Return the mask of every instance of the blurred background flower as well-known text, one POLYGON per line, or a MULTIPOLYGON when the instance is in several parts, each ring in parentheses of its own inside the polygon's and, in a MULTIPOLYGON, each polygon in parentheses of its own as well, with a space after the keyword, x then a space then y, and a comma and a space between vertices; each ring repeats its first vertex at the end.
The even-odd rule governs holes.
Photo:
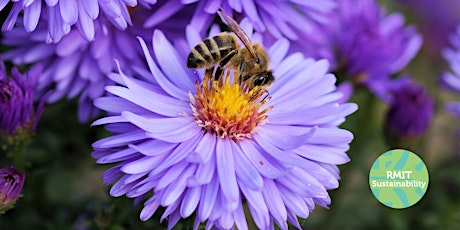
POLYGON ((435 106, 434 101, 428 94, 426 89, 414 83, 410 83, 394 90, 391 94, 391 100, 389 103, 389 108, 386 115, 385 125, 386 137, 390 145, 394 148, 401 148, 410 149, 410 142, 422 136, 427 130, 432 121, 435 106))
MULTIPOLYGON (((447 71, 441 74, 440 81, 441 86, 446 89, 459 93, 460 91, 460 25, 453 31, 450 36, 450 45, 446 46, 442 53, 444 58, 450 67, 450 71, 447 71)), ((460 116, 460 102, 451 102, 447 105, 447 109, 454 114, 460 116)))
POLYGON ((0 214, 4 214, 8 210, 14 207, 14 205, 18 199, 21 196, 21 192, 24 184, 25 178, 25 173, 20 173, 17 169, 13 167, 7 168, 0 168, 0 214))
POLYGON ((338 0, 339 7, 329 15, 330 23, 324 26, 319 25, 311 36, 315 38, 315 43, 310 39, 305 39, 302 45, 307 47, 310 51, 308 55, 318 58, 327 58, 331 63, 331 68, 340 77, 340 81, 350 81, 355 85, 365 86, 378 97, 385 101, 389 100, 389 89, 406 84, 408 79, 393 79, 392 75, 396 74, 406 66, 418 52, 422 42, 422 38, 413 26, 405 26, 404 17, 401 13, 394 13, 388 14, 375 0, 338 0))
MULTIPOLYGON (((206 36, 208 32, 209 27, 215 20, 219 9, 235 18, 238 22, 243 18, 247 18, 251 23, 256 31, 264 35, 264 44, 270 46, 279 39, 284 38, 288 39, 292 43, 303 43, 307 37, 306 35, 314 33, 313 28, 318 25, 324 26, 329 23, 330 13, 337 8, 337 0, 326 0, 320 1, 310 0, 298 1, 294 0, 268 1, 257 0, 251 1, 225 0, 223 1, 209 0, 190 0, 186 1, 170 1, 178 7, 179 3, 196 6, 191 22, 200 33, 201 36, 206 36)), ((296 46, 297 49, 291 52, 304 52, 303 46, 296 46)))
POLYGON ((90 41, 95 39, 95 25, 94 21, 100 17, 100 12, 107 19, 116 27, 120 30, 125 30, 131 23, 130 13, 128 12, 129 7, 134 7, 139 3, 147 7, 150 4, 155 4, 157 0, 132 0, 128 1, 118 0, 113 1, 83 0, 70 1, 64 0, 54 0, 50 1, 46 0, 4 0, 0 2, 0 12, 9 14, 2 26, 2 32, 11 31, 18 21, 22 19, 24 29, 28 32, 34 31, 37 27, 39 22, 46 19, 47 23, 45 31, 46 31, 46 43, 57 42, 71 31, 73 24, 77 27, 82 38, 90 41), (22 13, 22 17, 18 16, 22 13))
POLYGON ((440 59, 441 50, 448 45, 448 38, 457 25, 460 21, 460 14, 457 13, 460 11, 460 1, 454 0, 398 0, 405 8, 404 10, 418 23, 420 32, 424 38, 424 47, 430 55, 433 55, 440 59))
MULTIPOLYGON (((99 111, 93 105, 93 100, 103 95, 105 86, 114 83, 106 76, 115 70, 116 66, 114 60, 118 60, 125 72, 130 74, 141 68, 146 63, 142 59, 141 49, 136 39, 137 35, 150 40, 152 29, 145 29, 144 25, 157 10, 166 10, 164 4, 157 4, 151 8, 138 7, 131 10, 133 24, 124 30, 115 27, 104 17, 100 17, 94 21, 95 36, 93 41, 89 41, 77 31, 73 30, 57 43, 47 44, 47 27, 46 20, 42 20, 31 34, 19 26, 5 34, 2 43, 12 48, 0 55, 3 59, 11 61, 17 65, 39 64, 43 66, 43 73, 35 88, 39 96, 45 92, 52 91, 47 102, 52 103, 64 98, 70 99, 78 96, 79 102, 78 121, 83 122, 96 117, 99 111)), ((192 14, 187 14, 191 8, 185 8, 178 13, 184 16, 173 20, 164 19, 157 27, 163 29, 167 35, 175 39, 185 33, 185 28, 192 14)))
POLYGON ((41 74, 41 69, 39 65, 31 69, 23 75, 19 72, 17 68, 13 67, 11 71, 11 77, 7 72, 6 68, 3 62, 0 62, 0 112, 0 134, 13 136, 15 134, 24 132, 30 135, 34 132, 38 121, 43 110, 43 99, 39 106, 35 110, 34 105, 34 88, 41 74))
POLYGON ((14 163, 22 170, 26 164, 25 160, 23 159, 25 148, 30 144, 32 136, 35 132, 36 127, 44 108, 44 104, 48 94, 45 93, 36 107, 34 105, 35 87, 41 74, 41 66, 39 65, 32 68, 24 74, 20 73, 16 66, 11 69, 11 75, 8 74, 4 63, 0 61, 0 148, 7 153, 6 156, 11 157, 14 163))

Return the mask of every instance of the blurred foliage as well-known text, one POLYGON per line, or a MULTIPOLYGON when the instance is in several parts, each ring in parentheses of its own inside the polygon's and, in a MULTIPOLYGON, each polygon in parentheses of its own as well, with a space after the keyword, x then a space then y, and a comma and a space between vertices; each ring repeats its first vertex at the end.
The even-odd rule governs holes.
MULTIPOLYGON (((318 207, 311 213, 309 218, 300 222, 305 229, 460 229, 460 156, 457 151, 459 141, 456 131, 460 126, 460 122, 444 110, 444 103, 453 100, 460 101, 460 96, 442 91, 437 85, 438 74, 446 69, 446 63, 438 57, 429 55, 424 49, 400 75, 411 74, 416 81, 428 88, 437 103, 435 118, 431 127, 422 140, 406 147, 421 156, 428 168, 430 180, 427 192, 421 201, 409 208, 398 210, 389 208, 379 203, 373 196, 369 187, 368 179, 369 171, 374 160, 381 154, 391 149, 401 146, 387 146, 383 132, 383 123, 387 106, 363 88, 358 88, 351 100, 359 105, 359 110, 348 118, 342 127, 353 132, 355 136, 348 153, 352 161, 340 167, 342 179, 339 188, 330 192, 332 203, 328 209, 318 207)), ((62 101, 47 106, 37 128, 36 134, 24 157, 28 162, 23 197, 18 200, 15 208, 0 216, 0 229, 165 229, 166 223, 158 223, 163 210, 158 210, 154 217, 145 222, 139 220, 141 206, 135 206, 132 199, 124 197, 114 198, 109 196, 110 187, 104 186, 100 176, 109 167, 97 165, 90 155, 92 142, 109 135, 102 127, 90 127, 90 123, 84 124, 78 123, 76 114, 77 101, 62 101)), ((404 12, 409 23, 417 23, 408 10, 392 4, 387 1, 379 1, 388 6, 389 11, 397 10, 404 12)), ((5 157, 7 153, 1 152, 0 165, 5 166, 12 164, 11 160, 5 157)), ((193 226, 188 219, 181 224, 176 225, 175 229, 184 229, 188 226, 193 226)))

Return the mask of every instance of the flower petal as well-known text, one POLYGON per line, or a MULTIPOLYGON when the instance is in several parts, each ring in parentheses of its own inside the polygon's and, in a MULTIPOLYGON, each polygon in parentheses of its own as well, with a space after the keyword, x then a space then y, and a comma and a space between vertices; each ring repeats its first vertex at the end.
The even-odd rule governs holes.
POLYGON ((257 170, 252 164, 245 156, 245 155, 238 146, 234 145, 233 144, 232 148, 234 152, 236 174, 238 179, 238 184, 241 186, 245 186, 251 189, 256 191, 260 191, 263 185, 263 179, 257 170))
POLYGON ((233 156, 234 154, 231 145, 230 140, 226 139, 218 139, 216 145, 216 153, 217 173, 219 177, 220 185, 224 196, 229 199, 230 203, 226 204, 232 210, 236 209, 238 202, 239 202, 238 197, 239 192, 238 185, 236 179, 234 158, 233 156))
POLYGON ((24 27, 27 32, 30 32, 35 30, 38 24, 39 19, 41 14, 41 1, 33 1, 33 2, 30 6, 25 8, 24 11, 24 17, 23 19, 24 23, 24 27))
POLYGON ((197 186, 192 188, 188 188, 182 201, 182 203, 180 209, 180 213, 182 217, 182 218, 186 218, 190 216, 195 210, 198 205, 200 198, 202 188, 201 186, 197 186))
POLYGON ((206 185, 204 185, 201 195, 200 201, 197 212, 197 218, 200 222, 204 222, 205 220, 209 218, 210 215, 216 201, 217 195, 219 191, 219 185, 218 176, 216 175, 215 174, 211 182, 206 185))
MULTIPOLYGON (((158 67, 155 62, 152 58, 147 46, 142 38, 138 38, 147 61, 148 65, 153 77, 158 84, 160 85, 162 89, 170 95, 178 99, 180 99, 186 101, 188 100, 188 94, 184 91, 177 87, 169 81, 169 80, 161 71, 158 67)), ((154 33, 161 33, 161 32, 157 30, 156 29, 154 33)))
POLYGON ((263 176, 272 179, 277 178, 284 173, 285 169, 280 165, 275 163, 272 159, 265 156, 251 143, 248 141, 242 141, 238 143, 240 148, 247 158, 251 163, 259 172, 263 176))
POLYGON ((204 164, 208 162, 211 158, 211 157, 215 152, 216 136, 213 134, 209 133, 205 133, 203 137, 201 139, 194 151, 190 153, 187 157, 187 161, 197 163, 204 164))

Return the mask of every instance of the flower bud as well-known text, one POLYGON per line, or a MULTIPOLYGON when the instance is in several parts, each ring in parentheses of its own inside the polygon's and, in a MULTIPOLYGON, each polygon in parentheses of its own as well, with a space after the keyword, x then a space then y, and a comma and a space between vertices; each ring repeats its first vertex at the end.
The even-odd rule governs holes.
POLYGON ((426 89, 414 83, 409 83, 393 91, 391 97, 390 106, 386 116, 385 129, 387 135, 387 139, 395 141, 398 143, 415 139, 423 135, 430 125, 433 116, 434 108, 434 101, 428 94, 426 89))
POLYGON ((1 168, 0 171, 0 214, 2 214, 13 207, 17 199, 19 198, 24 184, 25 174, 20 172, 14 167, 8 168, 1 168))

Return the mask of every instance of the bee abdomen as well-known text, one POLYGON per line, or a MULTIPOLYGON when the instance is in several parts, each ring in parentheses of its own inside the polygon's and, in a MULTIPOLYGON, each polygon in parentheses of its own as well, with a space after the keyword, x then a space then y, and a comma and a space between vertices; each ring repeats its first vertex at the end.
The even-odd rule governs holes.
POLYGON ((217 64, 224 57, 231 51, 237 48, 237 42, 235 38, 231 35, 227 33, 225 33, 206 39, 193 48, 187 59, 187 68, 208 68, 217 64))

